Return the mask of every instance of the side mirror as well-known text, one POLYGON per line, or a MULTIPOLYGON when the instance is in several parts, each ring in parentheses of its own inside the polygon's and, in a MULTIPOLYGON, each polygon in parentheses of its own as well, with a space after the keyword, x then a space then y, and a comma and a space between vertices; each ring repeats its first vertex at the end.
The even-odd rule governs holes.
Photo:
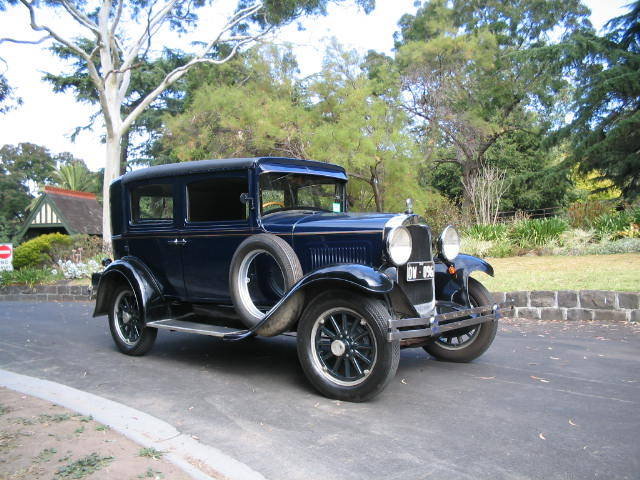
POLYGON ((248 204, 250 209, 254 209, 253 197, 252 197, 247 193, 242 193, 239 198, 241 203, 246 204, 248 204))

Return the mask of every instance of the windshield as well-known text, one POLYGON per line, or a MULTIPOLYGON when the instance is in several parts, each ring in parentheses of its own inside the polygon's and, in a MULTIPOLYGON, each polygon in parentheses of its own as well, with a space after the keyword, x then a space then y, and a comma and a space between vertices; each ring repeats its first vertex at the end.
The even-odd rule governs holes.
POLYGON ((265 173, 260 176, 260 194, 261 214, 265 215, 285 210, 304 210, 325 211, 339 213, 344 211, 344 182, 333 178, 319 176, 290 173, 265 173))

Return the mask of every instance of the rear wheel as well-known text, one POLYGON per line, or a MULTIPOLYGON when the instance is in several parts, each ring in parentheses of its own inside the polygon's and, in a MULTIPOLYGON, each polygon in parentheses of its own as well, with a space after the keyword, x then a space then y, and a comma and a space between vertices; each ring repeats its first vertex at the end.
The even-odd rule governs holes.
MULTIPOLYGON (((439 360, 455 362, 470 362, 484 353, 492 343, 497 331, 498 321, 494 320, 477 325, 447 332, 441 336, 432 340, 422 348, 428 353, 439 360)), ((472 306, 492 305, 494 301, 487 289, 477 280, 469 278, 469 295, 472 306)))
POLYGON ((153 328, 145 327, 141 311, 134 293, 128 285, 122 285, 114 292, 113 299, 109 313, 109 325, 112 336, 116 345, 121 352, 129 355, 138 356, 146 354, 152 347, 155 341, 157 334, 157 329, 153 328))
POLYGON ((382 301, 346 291, 328 291, 315 298, 303 313, 298 326, 297 341, 298 355, 304 372, 314 387, 327 397, 341 400, 358 402, 367 400, 380 393, 395 374, 398 366, 400 349, 398 340, 389 342, 386 336, 389 314, 382 301))

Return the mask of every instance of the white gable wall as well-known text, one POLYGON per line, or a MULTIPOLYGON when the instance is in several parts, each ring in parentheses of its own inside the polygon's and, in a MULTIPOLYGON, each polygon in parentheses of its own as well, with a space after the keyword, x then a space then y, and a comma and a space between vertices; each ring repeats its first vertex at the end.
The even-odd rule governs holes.
POLYGON ((33 219, 31 223, 33 225, 45 224, 49 225, 53 224, 62 225, 62 223, 59 219, 56 214, 51 207, 48 202, 43 202, 39 210, 33 219))

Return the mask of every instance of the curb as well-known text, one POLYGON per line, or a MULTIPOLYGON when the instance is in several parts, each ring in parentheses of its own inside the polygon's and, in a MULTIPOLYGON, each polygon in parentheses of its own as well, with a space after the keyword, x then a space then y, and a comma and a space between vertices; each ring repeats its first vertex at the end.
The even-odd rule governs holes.
POLYGON ((214 448, 201 443, 190 436, 180 433, 176 428, 164 421, 150 415, 117 402, 61 384, 0 369, 0 386, 49 401, 84 415, 91 416, 96 420, 146 448, 153 448, 167 452, 165 458, 196 480, 266 480, 264 476, 242 463, 214 448))
MULTIPOLYGON (((595 290, 556 290, 552 291, 527 291, 497 292, 491 293, 498 304, 510 300, 514 307, 511 317, 544 320, 594 321, 621 321, 640 322, 640 292, 626 292, 595 290)), ((62 301, 92 301, 90 286, 44 285, 32 286, 8 286, 0 287, 0 301, 22 301, 39 302, 62 301)))
POLYGON ((514 307, 513 316, 519 318, 547 320, 593 321, 621 321, 640 322, 640 292, 607 291, 603 290, 540 290, 532 291, 495 292, 492 294, 496 302, 510 301, 514 307))
POLYGON ((9 285, 0 287, 0 301, 34 301, 38 302, 51 301, 89 301, 91 298, 91 287, 84 285, 36 285, 32 287, 24 285, 9 285))

